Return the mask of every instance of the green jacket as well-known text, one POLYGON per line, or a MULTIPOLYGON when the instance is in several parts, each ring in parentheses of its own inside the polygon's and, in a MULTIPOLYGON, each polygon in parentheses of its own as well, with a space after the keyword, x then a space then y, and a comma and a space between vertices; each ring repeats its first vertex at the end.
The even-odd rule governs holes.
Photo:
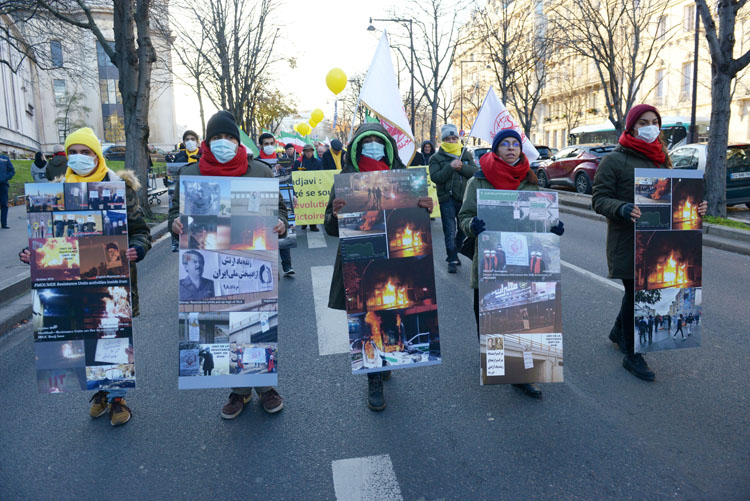
POLYGON ((468 182, 478 169, 471 152, 466 148, 464 148, 461 156, 461 160, 463 165, 460 171, 457 171, 451 167, 450 163, 458 157, 447 153, 441 148, 430 158, 429 165, 429 172, 431 180, 436 184, 437 192, 439 203, 444 203, 451 199, 461 202, 464 197, 464 193, 468 182))
MULTIPOLYGON (((468 183, 464 197, 462 206, 458 214, 459 225, 466 236, 477 237, 471 230, 471 223, 473 219, 477 214, 477 189, 495 189, 480 169, 468 183)), ((525 191, 538 191, 538 180, 534 172, 530 170, 525 180, 520 183, 518 190, 525 191)), ((478 245, 475 245, 474 254, 472 261, 471 284, 471 288, 478 289, 478 245)))
POLYGON ((592 205, 594 210, 607 218, 608 226, 606 244, 609 277, 617 279, 634 279, 634 223, 628 218, 624 218, 619 215, 619 208, 628 203, 634 203, 634 168, 656 168, 652 161, 640 153, 619 145, 614 150, 603 157, 596 172, 593 186, 592 205))

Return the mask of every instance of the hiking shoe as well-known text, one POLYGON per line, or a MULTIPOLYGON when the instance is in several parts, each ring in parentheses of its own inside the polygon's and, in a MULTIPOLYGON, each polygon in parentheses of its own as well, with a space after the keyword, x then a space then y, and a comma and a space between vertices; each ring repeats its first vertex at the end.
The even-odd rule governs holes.
POLYGON ((387 381, 391 379, 392 375, 392 371, 385 371, 381 372, 381 378, 383 381, 387 381))
POLYGON ((457 273, 457 266, 455 263, 451 262, 449 262, 448 265, 448 273, 457 273))
POLYGON ((275 389, 271 389, 267 391, 260 394, 260 398, 263 409, 267 412, 272 414, 278 412, 283 409, 284 405, 282 397, 278 393, 275 389))
POLYGON ((636 353, 632 355, 626 355, 623 359, 622 365, 634 375, 639 378, 648 381, 654 381, 655 377, 655 373, 650 369, 640 353, 636 353))
POLYGON ((93 418, 97 418, 102 416, 107 412, 109 407, 109 403, 107 398, 108 392, 100 390, 93 395, 90 400, 92 404, 90 411, 90 416, 93 418))
POLYGON ((252 392, 246 395, 243 395, 232 392, 230 394, 228 403, 223 406, 221 412, 221 417, 225 419, 234 419, 241 413, 244 407, 252 398, 252 392))
POLYGON ((130 420, 132 415, 131 411, 127 405, 125 399, 117 396, 110 404, 109 408, 111 425, 114 426, 122 425, 126 423, 130 420))
POLYGON ((374 411, 381 411, 385 409, 386 405, 384 398, 383 385, 382 376, 378 375, 380 377, 374 378, 368 378, 368 395, 367 404, 370 409, 374 411))
POLYGON ((524 392, 527 396, 534 398, 542 398, 542 390, 534 383, 528 383, 526 384, 513 384, 513 386, 519 389, 524 392))
POLYGON ((283 270, 283 275, 286 276, 290 276, 295 274, 295 272, 294 270, 291 266, 283 270))

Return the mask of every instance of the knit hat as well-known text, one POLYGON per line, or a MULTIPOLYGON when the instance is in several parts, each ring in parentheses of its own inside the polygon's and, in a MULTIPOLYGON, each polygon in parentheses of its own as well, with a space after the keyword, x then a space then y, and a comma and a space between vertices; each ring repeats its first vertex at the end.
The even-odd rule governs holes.
POLYGON ((498 147, 502 140, 511 137, 517 139, 520 145, 522 143, 522 139, 519 133, 513 129, 510 128, 501 130, 497 133, 493 139, 492 146, 492 152, 496 152, 498 147))
POLYGON ((213 115, 209 120, 206 127, 206 140, 210 140, 211 138, 220 134, 226 134, 236 139, 240 142, 239 130, 236 123, 235 118, 229 111, 222 110, 213 115))
POLYGON ((65 144, 65 148, 66 156, 69 146, 77 144, 81 144, 86 146, 98 156, 100 164, 107 164, 102 153, 102 148, 99 140, 92 129, 88 127, 84 127, 73 132, 66 137, 65 144))
POLYGON ((314 149, 313 145, 309 144, 305 144, 303 147, 303 151, 306 150, 314 150, 314 149))
POLYGON ((441 127, 441 141, 442 141, 449 137, 453 136, 458 137, 458 131, 455 125, 450 124, 446 124, 441 127))
POLYGON ((659 122, 660 129, 662 124, 662 119, 660 114, 658 110, 653 106, 646 104, 640 104, 631 108, 627 115, 626 120, 626 131, 632 131, 634 128, 639 118, 645 113, 650 111, 656 114, 657 118, 659 122))
POLYGON ((295 145, 292 143, 288 143, 283 147, 286 149, 291 148, 295 148, 295 145))
POLYGON ((192 130, 187 130, 183 133, 182 138, 183 142, 186 141, 187 136, 192 136, 196 138, 199 138, 199 135, 192 130))
POLYGON ((343 145, 341 141, 338 139, 333 139, 331 142, 331 148, 336 151, 340 151, 343 149, 343 145))

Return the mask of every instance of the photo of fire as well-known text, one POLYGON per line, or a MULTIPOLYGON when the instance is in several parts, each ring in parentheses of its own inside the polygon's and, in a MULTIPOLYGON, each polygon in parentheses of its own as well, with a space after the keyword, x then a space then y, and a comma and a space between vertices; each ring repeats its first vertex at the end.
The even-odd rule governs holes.
POLYGON ((80 339, 84 336, 111 337, 129 337, 132 333, 129 287, 68 287, 36 289, 32 291, 32 323, 37 341, 50 338, 80 339))
POLYGON ((422 208, 414 207, 385 211, 387 234, 389 249, 389 254, 391 258, 420 256, 432 254, 432 244, 429 214, 422 208))
POLYGON ((340 174, 334 177, 334 187, 337 198, 342 198, 346 200, 346 205, 344 209, 347 213, 384 210, 408 207, 415 207, 418 197, 427 197, 427 182, 426 171, 419 169, 413 170, 381 171, 363 173, 340 174))
POLYGON ((697 209, 704 196, 704 184, 702 179, 681 179, 675 178, 673 181, 672 206, 672 229, 677 230, 698 230, 702 228, 702 219, 698 214, 697 209))
POLYGON ((638 231, 636 235, 635 272, 635 290, 649 290, 673 287, 701 287, 702 273, 702 231, 638 231))
POLYGON ((273 227, 276 223, 278 219, 273 216, 235 216, 232 218, 230 244, 229 248, 237 250, 278 250, 278 236, 273 231, 273 227))
POLYGON ((403 309, 365 312, 348 316, 349 335, 352 359, 352 373, 365 373, 439 363, 441 358, 437 311, 437 304, 403 309))
POLYGON ((36 283, 50 281, 65 281, 80 280, 80 261, 78 239, 74 238, 48 238, 46 239, 30 239, 29 243, 32 256, 30 261, 32 282, 36 283))
POLYGON ((635 201, 636 205, 647 204, 670 204, 672 199, 672 178, 637 177, 635 181, 635 201))
POLYGON ((362 235, 381 234, 385 233, 385 220, 383 211, 369 211, 367 212, 361 212, 341 214, 338 218, 339 228, 339 236, 342 238, 362 236, 362 235))
POLYGON ((65 209, 64 200, 64 183, 27 183, 25 186, 26 204, 27 212, 40 212, 61 211, 65 209))

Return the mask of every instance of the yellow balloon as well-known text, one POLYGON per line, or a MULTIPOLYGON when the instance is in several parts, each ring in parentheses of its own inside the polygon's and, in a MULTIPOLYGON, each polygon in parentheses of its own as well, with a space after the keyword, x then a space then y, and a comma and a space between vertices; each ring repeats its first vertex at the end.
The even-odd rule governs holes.
POLYGON ((307 136, 311 131, 312 130, 309 124, 304 122, 297 125, 297 131, 304 136, 307 136))
POLYGON ((294 124, 293 127, 293 129, 295 132, 299 132, 298 128, 298 124, 294 124))
POLYGON ((310 119, 308 122, 311 127, 312 128, 314 129, 318 124, 318 122, 313 121, 315 120, 310 119))
POLYGON ((312 111, 310 121, 313 122, 313 121, 317 124, 321 122, 324 118, 324 114, 322 110, 320 109, 316 109, 312 111))
POLYGON ((326 83, 328 88, 336 95, 343 91, 347 84, 347 77, 343 70, 338 68, 334 68, 327 73, 326 79, 326 83))

